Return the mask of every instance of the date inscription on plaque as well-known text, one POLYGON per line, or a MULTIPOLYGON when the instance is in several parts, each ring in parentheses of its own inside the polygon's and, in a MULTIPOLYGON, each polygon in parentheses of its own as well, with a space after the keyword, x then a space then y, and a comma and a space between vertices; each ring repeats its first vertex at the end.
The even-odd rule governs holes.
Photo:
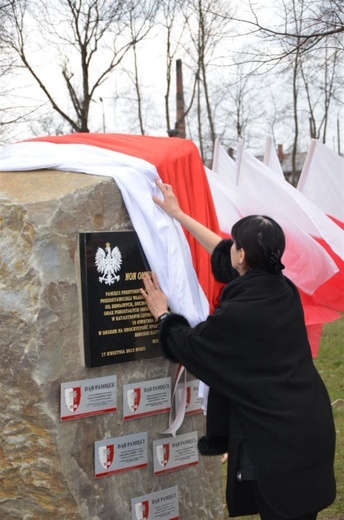
POLYGON ((87 368, 161 356, 162 352, 158 340, 158 326, 151 314, 139 290, 143 285, 142 277, 145 272, 151 272, 135 230, 118 232, 80 233, 79 238, 82 296, 85 361, 87 368))

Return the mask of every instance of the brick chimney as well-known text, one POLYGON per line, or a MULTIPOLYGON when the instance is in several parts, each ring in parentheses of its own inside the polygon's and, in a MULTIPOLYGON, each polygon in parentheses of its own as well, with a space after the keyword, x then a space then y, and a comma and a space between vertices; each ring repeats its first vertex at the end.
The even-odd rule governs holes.
POLYGON ((182 64, 182 60, 178 59, 176 62, 176 72, 177 92, 176 97, 177 113, 177 117, 176 128, 178 133, 178 137, 184 138, 186 137, 185 130, 185 108, 183 88, 182 64))
POLYGON ((278 144, 277 154, 280 161, 281 162, 282 162, 284 158, 283 145, 284 144, 278 144))

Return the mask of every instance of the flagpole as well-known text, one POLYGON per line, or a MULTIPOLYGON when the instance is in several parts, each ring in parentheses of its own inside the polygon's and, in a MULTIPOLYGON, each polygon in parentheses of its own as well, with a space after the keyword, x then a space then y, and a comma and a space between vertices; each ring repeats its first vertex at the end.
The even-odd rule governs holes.
POLYGON ((269 165, 269 160, 271 147, 273 140, 271 135, 267 135, 266 140, 266 144, 264 158, 264 164, 269 165))
POLYGON ((239 138, 238 141, 237 148, 236 163, 236 186, 240 185, 239 184, 240 170, 241 166, 242 156, 243 151, 244 143, 243 139, 239 138))
POLYGON ((216 138, 214 144, 213 157, 212 166, 211 170, 217 173, 218 173, 218 156, 220 143, 220 139, 218 138, 216 138))
POLYGON ((317 140, 315 139, 311 139, 311 141, 309 149, 304 163, 300 177, 297 185, 297 189, 302 192, 305 186, 307 177, 313 158, 317 140))

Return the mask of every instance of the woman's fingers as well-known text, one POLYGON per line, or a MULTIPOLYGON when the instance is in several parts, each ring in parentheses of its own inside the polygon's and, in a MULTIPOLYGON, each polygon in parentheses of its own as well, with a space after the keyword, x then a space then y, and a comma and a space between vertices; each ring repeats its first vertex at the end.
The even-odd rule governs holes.
POLYGON ((145 273, 143 277, 143 280, 146 291, 148 293, 154 289, 155 289, 155 286, 151 277, 148 273, 145 273))
POLYGON ((174 194, 172 186, 170 184, 164 183, 158 179, 155 182, 160 189, 166 198, 166 195, 171 194, 175 195, 174 194))
MULTIPOLYGON (((142 293, 147 300, 147 298, 152 298, 154 294, 155 290, 161 292, 157 276, 153 272, 151 276, 147 273, 145 273, 143 277, 143 281, 145 289, 146 290, 140 289, 141 295, 142 293)), ((156 299, 159 295, 155 295, 156 299)))
POLYGON ((163 209, 166 213, 172 217, 178 219, 180 217, 181 211, 177 198, 175 194, 171 185, 166 183, 163 183, 159 180, 154 181, 160 189, 164 197, 164 201, 158 197, 154 196, 153 197, 154 202, 163 209))
POLYGON ((152 276, 152 278, 153 284, 156 289, 160 289, 160 287, 158 279, 155 273, 153 271, 152 276))
POLYGON ((162 191, 171 187, 172 186, 166 183, 163 183, 160 179, 156 179, 155 181, 159 188, 163 190, 162 191))
POLYGON ((143 277, 144 289, 140 287, 140 292, 145 299, 147 304, 150 311, 156 319, 162 314, 167 311, 168 307, 168 300, 165 294, 161 291, 157 277, 153 272, 151 276, 146 272, 143 277))

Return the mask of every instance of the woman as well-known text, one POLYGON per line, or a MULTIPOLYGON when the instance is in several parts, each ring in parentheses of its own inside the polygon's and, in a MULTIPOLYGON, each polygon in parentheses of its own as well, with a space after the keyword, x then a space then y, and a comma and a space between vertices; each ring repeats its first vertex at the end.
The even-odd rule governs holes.
POLYGON ((314 366, 308 341, 300 297, 294 284, 282 274, 283 265, 281 259, 285 246, 285 238, 281 227, 271 218, 263 216, 248 216, 237 222, 232 229, 233 240, 224 240, 183 212, 170 186, 157 181, 165 200, 154 197, 156 203, 189 230, 211 254, 213 272, 217 279, 227 283, 222 293, 221 302, 213 314, 195 327, 191 327, 185 317, 169 312, 167 297, 161 292, 156 276, 145 276, 143 294, 150 310, 160 324, 160 341, 166 356, 173 361, 179 361, 193 374, 210 387, 208 403, 206 436, 199 440, 199 450, 204 455, 217 455, 228 452, 227 500, 230 517, 259 513, 263 520, 295 519, 300 520, 314 520, 317 516, 317 512, 329 506, 335 498, 335 483, 333 467, 335 446, 335 433, 331 406, 326 388, 314 366))

